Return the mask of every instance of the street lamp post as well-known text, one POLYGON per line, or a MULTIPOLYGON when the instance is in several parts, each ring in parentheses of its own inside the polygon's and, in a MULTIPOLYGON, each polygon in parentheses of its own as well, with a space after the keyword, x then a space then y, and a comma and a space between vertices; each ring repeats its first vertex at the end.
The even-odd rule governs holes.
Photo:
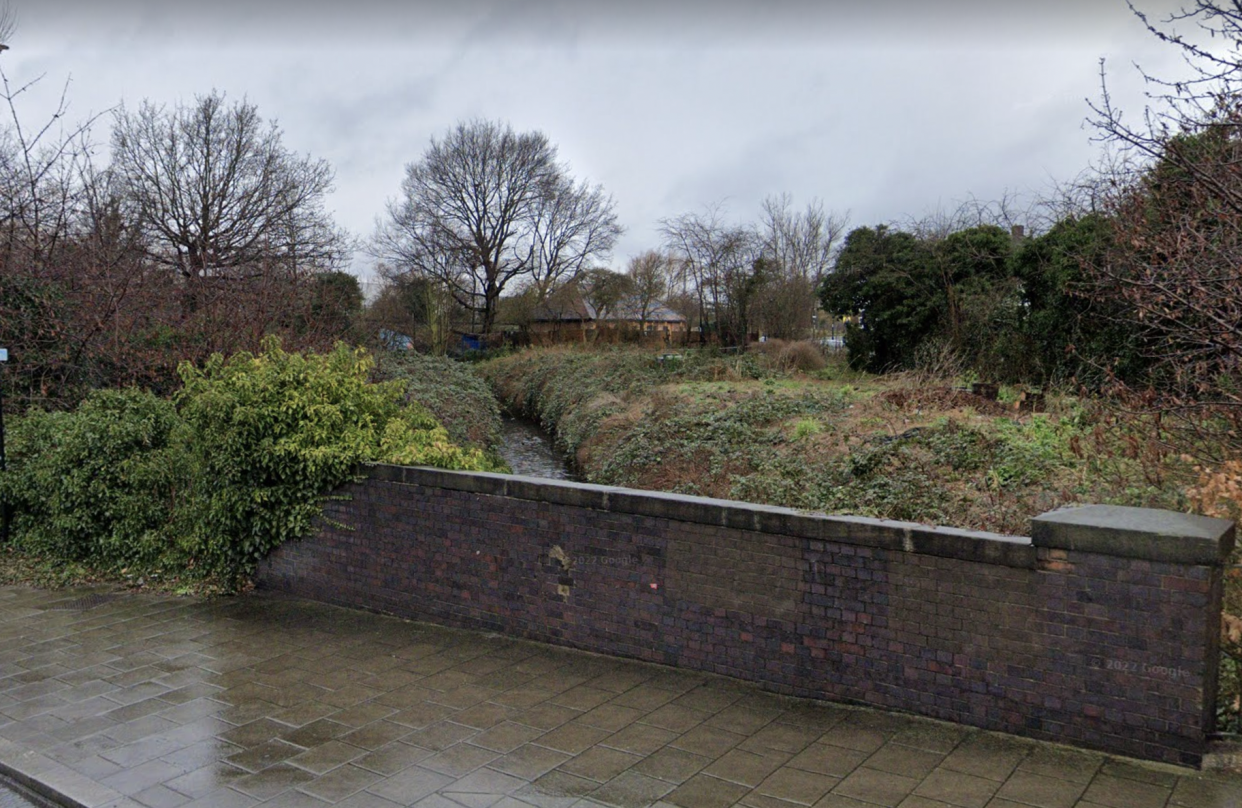
MULTIPOLYGON (((7 545, 9 537, 9 507, 7 499, 0 499, 0 545, 7 545)), ((7 470, 5 448, 3 412, 3 386, 0 382, 0 475, 7 470)), ((7 349, 0 348, 0 366, 8 362, 8 353, 7 349)))

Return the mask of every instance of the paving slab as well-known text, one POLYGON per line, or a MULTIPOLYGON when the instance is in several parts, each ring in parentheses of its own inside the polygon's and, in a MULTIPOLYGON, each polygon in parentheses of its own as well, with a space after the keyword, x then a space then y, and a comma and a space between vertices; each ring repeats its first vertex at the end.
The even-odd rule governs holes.
POLYGON ((80 808, 196 808, 300 806, 466 808, 648 808, 876 808, 1236 808, 1242 805, 1242 778, 1134 761, 882 711, 781 697, 737 681, 477 632, 440 627, 260 593, 213 599, 119 592, 103 586, 54 591, 0 586, 0 774, 80 808))

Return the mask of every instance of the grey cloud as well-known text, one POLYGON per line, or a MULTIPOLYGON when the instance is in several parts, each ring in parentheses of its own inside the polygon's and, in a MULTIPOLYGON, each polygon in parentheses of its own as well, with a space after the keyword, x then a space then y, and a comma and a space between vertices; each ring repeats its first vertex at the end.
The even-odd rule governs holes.
MULTIPOLYGON (((767 0, 761 3, 750 0, 421 0, 413 3, 390 0, 218 0, 212 3, 169 2, 165 0, 123 0, 105 3, 94 0, 17 1, 23 22, 55 20, 62 31, 112 31, 127 27, 141 32, 142 37, 179 41, 219 37, 301 41, 327 35, 325 41, 438 40, 464 32, 487 43, 536 44, 568 38, 677 41, 700 45, 716 41, 802 40, 861 35, 867 38, 974 38, 985 35, 1005 39, 1096 36, 1115 16, 1118 4, 1093 0, 1044 0, 1038 4, 1011 0, 951 0, 942 3, 923 0, 767 0)), ((1141 4, 1158 10, 1173 7, 1167 2, 1141 4)))
POLYGON ((839 2, 832 0, 638 0, 547 0, 468 2, 232 0, 193 4, 153 0, 16 0, 21 26, 0 64, 15 81, 47 72, 49 78, 23 106, 36 119, 68 74, 74 116, 144 99, 170 104, 217 87, 236 99, 246 95, 284 128, 286 146, 330 160, 337 170, 337 191, 331 203, 342 224, 365 236, 399 186, 403 167, 458 119, 475 116, 510 120, 516 128, 545 130, 577 174, 600 183, 616 197, 627 230, 614 263, 658 242, 657 221, 726 197, 734 217, 752 217, 766 194, 788 190, 799 206, 815 196, 835 210, 852 209, 855 224, 897 220, 973 195, 985 199, 1011 189, 1039 189, 1052 177, 1071 178, 1089 163, 1096 149, 1080 126, 1096 88, 1095 61, 1105 54, 1115 63, 1118 100, 1141 109, 1143 88, 1127 65, 1131 60, 1177 73, 1177 56, 1155 44, 1120 1, 1054 0, 1039 3, 990 0, 839 2))

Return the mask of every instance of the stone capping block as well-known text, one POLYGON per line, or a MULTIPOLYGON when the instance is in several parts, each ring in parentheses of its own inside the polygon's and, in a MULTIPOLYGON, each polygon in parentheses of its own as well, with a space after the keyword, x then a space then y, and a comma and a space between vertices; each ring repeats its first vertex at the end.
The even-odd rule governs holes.
POLYGON ((1149 561, 1193 565, 1222 566, 1233 550, 1235 538, 1234 524, 1227 520, 1155 509, 1105 505, 1088 505, 1052 511, 1032 518, 1032 542, 1035 547, 1089 552, 1149 561))
POLYGON ((431 468, 368 464, 362 472, 371 479, 614 512, 793 537, 820 542, 832 542, 1029 569, 1036 566, 1036 551, 1029 538, 863 517, 835 516, 767 505, 506 474, 454 471, 431 468))

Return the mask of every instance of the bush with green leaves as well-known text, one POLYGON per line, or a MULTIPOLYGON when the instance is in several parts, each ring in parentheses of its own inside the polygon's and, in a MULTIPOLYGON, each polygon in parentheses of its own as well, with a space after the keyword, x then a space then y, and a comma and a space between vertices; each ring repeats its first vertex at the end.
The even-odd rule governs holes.
POLYGON ((213 356, 202 368, 181 365, 182 388, 172 402, 135 390, 95 392, 74 413, 32 413, 14 425, 11 470, 0 476, 0 491, 16 512, 12 543, 27 552, 116 569, 125 566, 238 585, 273 548, 310 530, 326 493, 352 478, 361 462, 376 461, 457 469, 496 470, 495 462, 478 450, 460 448, 425 407, 405 400, 401 383, 371 384, 372 360, 365 351, 340 344, 330 353, 305 355, 285 352, 273 338, 258 355, 213 356))
POLYGON ((320 510, 320 495, 350 479, 360 462, 379 461, 457 469, 493 470, 495 465, 480 451, 461 449, 427 410, 417 403, 403 404, 404 389, 400 383, 369 383, 373 362, 367 351, 339 344, 332 352, 322 355, 286 353, 271 339, 262 354, 239 353, 227 359, 216 354, 200 369, 184 363, 180 370, 184 386, 177 397, 178 408, 190 431, 202 470, 200 494, 205 500, 195 550, 201 561, 213 570, 226 575, 244 574, 281 542, 306 534, 320 510))
POLYGON ((10 506, 13 516, 10 535, 20 548, 34 554, 118 568, 134 564, 156 565, 171 551, 170 538, 176 535, 195 493, 196 463, 182 422, 171 402, 139 390, 104 390, 92 392, 73 413, 33 410, 12 424, 8 434, 8 471, 0 477, 0 495, 10 506))

